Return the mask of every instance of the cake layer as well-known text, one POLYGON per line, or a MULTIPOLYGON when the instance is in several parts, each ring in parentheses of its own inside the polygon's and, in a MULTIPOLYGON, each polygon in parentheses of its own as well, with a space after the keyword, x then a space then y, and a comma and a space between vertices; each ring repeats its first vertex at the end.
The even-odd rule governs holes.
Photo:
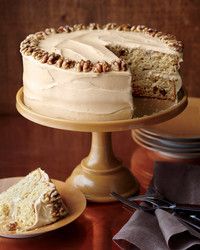
POLYGON ((164 82, 161 78, 161 86, 159 86, 159 81, 156 82, 156 85, 150 81, 148 83, 148 79, 146 79, 146 83, 144 86, 143 82, 137 81, 137 83, 133 83, 132 89, 133 89, 134 96, 143 97, 148 97, 169 100, 175 100, 176 96, 175 84, 172 84, 174 83, 170 81, 166 81, 164 82))

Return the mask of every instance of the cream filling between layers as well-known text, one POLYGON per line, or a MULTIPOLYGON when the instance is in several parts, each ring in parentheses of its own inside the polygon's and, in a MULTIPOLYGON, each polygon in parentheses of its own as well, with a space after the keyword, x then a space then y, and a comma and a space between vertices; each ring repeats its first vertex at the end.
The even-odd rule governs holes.
MULTIPOLYGON (((148 74, 149 76, 154 75, 152 76, 157 76, 164 79, 165 80, 174 80, 176 81, 175 88, 176 94, 178 93, 182 86, 182 80, 180 75, 178 71, 170 74, 159 73, 155 73, 155 71, 149 71, 148 74)), ((154 86, 157 86, 157 82, 154 82, 156 83, 152 86, 156 85, 154 86)))

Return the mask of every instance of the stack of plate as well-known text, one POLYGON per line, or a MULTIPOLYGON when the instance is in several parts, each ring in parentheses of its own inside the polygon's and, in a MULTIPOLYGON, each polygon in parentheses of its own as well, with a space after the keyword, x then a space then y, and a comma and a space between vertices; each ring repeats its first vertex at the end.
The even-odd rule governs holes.
POLYGON ((188 100, 188 105, 186 109, 179 115, 177 117, 165 122, 153 126, 149 126, 142 129, 137 129, 132 131, 132 135, 134 140, 140 145, 146 148, 160 153, 170 157, 179 158, 191 159, 192 158, 200 158, 200 98, 196 98, 190 97, 188 100))

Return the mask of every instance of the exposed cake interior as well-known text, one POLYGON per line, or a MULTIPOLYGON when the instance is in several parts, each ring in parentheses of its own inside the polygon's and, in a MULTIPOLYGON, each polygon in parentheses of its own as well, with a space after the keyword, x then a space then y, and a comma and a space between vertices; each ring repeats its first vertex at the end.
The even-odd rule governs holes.
POLYGON ((178 71, 179 69, 180 57, 176 54, 168 54, 161 52, 137 48, 133 49, 125 47, 108 45, 107 48, 127 63, 132 75, 132 84, 133 96, 149 97, 163 99, 168 99, 175 100, 177 92, 181 87, 182 83, 181 78, 178 71))
POLYGON ((6 191, 0 194, 0 225, 2 230, 9 231, 24 231, 29 230, 43 226, 54 222, 63 217, 67 214, 67 209, 62 200, 59 194, 56 189, 55 185, 51 182, 47 174, 39 168, 32 172, 30 174, 23 178, 16 184, 11 187, 6 191))

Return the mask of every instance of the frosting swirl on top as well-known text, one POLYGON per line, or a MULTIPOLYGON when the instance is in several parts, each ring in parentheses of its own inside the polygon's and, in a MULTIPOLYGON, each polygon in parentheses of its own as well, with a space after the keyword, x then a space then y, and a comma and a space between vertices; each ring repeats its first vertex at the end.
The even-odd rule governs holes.
POLYGON ((21 53, 25 56, 31 56, 36 60, 42 63, 46 63, 52 65, 65 69, 69 69, 74 68, 78 71, 90 72, 91 70, 97 73, 112 71, 126 71, 128 67, 124 61, 120 59, 106 47, 110 44, 115 45, 120 45, 126 43, 129 48, 145 48, 149 50, 158 51, 171 54, 177 54, 181 59, 183 47, 182 42, 176 40, 174 36, 151 29, 141 25, 136 26, 124 25, 117 25, 112 23, 101 26, 98 24, 90 24, 86 26, 82 24, 74 25, 73 27, 67 26, 61 26, 56 30, 52 28, 30 35, 21 43, 21 53))
POLYGON ((55 34, 57 33, 51 34, 45 39, 40 41, 39 47, 50 53, 55 53, 66 58, 69 58, 76 61, 85 60, 89 60, 93 63, 100 61, 105 61, 111 63, 115 60, 119 59, 116 55, 107 48, 108 44, 123 46, 125 43, 128 48, 144 48, 150 50, 173 54, 177 52, 168 46, 159 39, 143 33, 129 32, 120 31, 114 30, 82 30, 80 31, 72 32, 66 35, 65 33, 55 34))

